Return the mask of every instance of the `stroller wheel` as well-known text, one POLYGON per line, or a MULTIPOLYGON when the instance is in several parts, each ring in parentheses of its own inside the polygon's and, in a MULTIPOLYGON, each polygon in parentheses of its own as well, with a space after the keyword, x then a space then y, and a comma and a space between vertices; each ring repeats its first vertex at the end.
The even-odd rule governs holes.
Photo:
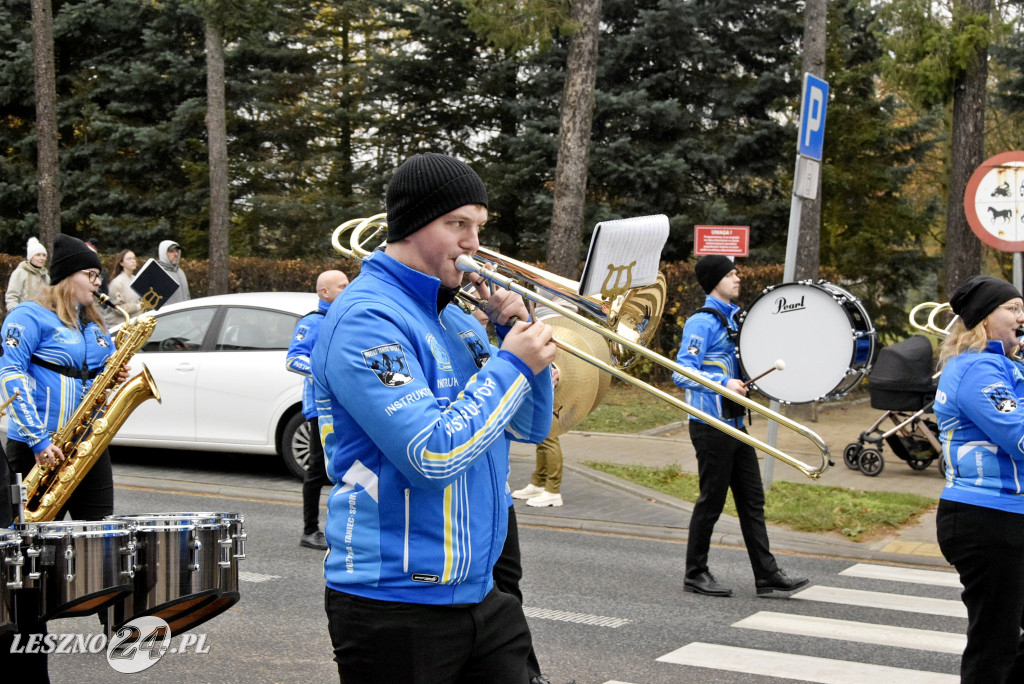
POLYGON ((862 473, 868 476, 876 476, 884 469, 884 460, 880 451, 875 449, 865 449, 860 453, 859 460, 859 468, 862 473))
POLYGON ((949 464, 944 453, 942 453, 939 458, 939 462, 938 466, 941 474, 945 478, 949 469, 949 464))
POLYGON ((852 470, 859 470, 859 459, 862 448, 861 443, 851 443, 846 446, 843 456, 845 465, 852 470))
POLYGON ((908 461, 908 465, 915 470, 926 470, 931 463, 933 459, 917 459, 913 458, 908 461))

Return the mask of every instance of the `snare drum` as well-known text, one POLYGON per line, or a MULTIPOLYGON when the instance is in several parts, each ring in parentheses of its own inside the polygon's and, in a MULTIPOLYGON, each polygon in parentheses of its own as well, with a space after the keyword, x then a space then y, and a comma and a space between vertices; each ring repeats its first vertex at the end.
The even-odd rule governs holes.
POLYGON ((13 591, 22 588, 22 576, 23 556, 21 552, 21 538, 19 534, 4 529, 0 534, 0 634, 16 631, 17 627, 14 618, 13 591))
POLYGON ((771 372, 751 385, 771 399, 794 404, 839 398, 854 388, 869 371, 874 357, 876 333, 867 313, 857 298, 842 288, 825 281, 803 281, 769 287, 759 295, 740 319, 737 346, 741 368, 747 377, 755 377, 774 367, 777 360, 785 361, 784 370, 771 372))
POLYGON ((117 521, 106 520, 97 522, 61 521, 14 524, 13 529, 21 536, 25 567, 23 573, 25 588, 38 588, 40 592, 40 620, 90 615, 132 594, 135 546, 129 526, 117 521))
POLYGON ((152 514, 111 516, 133 529, 136 546, 136 567, 133 592, 115 611, 114 620, 117 629, 135 617, 154 616, 167 620, 173 635, 183 632, 198 624, 191 614, 221 597, 220 556, 223 524, 218 513, 163 513, 152 514))

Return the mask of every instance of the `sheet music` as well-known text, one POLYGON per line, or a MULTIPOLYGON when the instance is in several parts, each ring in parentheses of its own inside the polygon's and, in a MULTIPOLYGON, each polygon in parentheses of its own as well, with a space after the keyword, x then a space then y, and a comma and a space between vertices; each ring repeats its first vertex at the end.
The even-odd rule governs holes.
POLYGON ((601 222, 595 226, 580 286, 580 294, 584 296, 601 295, 606 298, 611 298, 631 288, 649 285, 657 280, 662 251, 669 233, 669 222, 666 215, 660 214, 601 222))

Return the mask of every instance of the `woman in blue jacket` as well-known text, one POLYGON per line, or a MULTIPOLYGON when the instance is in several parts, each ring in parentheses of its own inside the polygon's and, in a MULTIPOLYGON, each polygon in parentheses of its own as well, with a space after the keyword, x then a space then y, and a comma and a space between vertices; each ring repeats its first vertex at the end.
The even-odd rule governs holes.
MULTIPOLYGON (((71 417, 96 375, 103 371, 106 360, 113 354, 114 346, 92 296, 100 285, 101 264, 97 255, 78 239, 61 234, 55 238, 50 286, 42 289, 35 301, 23 302, 8 315, 0 332, 0 402, 18 394, 9 409, 7 456, 13 470, 26 475, 35 464, 56 464, 65 456, 50 437, 71 417)), ((98 520, 113 513, 113 479, 109 453, 105 451, 73 493, 66 506, 74 520, 98 520)))
POLYGON ((970 683, 1024 682, 1024 641, 1020 638, 1024 617, 1024 403, 1024 369, 1020 364, 1018 329, 1024 322, 1024 301, 1014 285, 990 276, 975 276, 964 281, 951 296, 950 305, 959 318, 942 344, 940 355, 941 376, 934 406, 948 467, 937 515, 937 537, 944 556, 958 570, 964 589, 961 597, 968 610, 967 645, 961 660, 961 682, 970 683))

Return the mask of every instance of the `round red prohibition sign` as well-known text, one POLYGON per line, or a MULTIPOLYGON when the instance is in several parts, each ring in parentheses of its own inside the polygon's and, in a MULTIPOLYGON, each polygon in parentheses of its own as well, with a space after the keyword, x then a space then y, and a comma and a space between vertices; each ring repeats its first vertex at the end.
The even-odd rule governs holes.
POLYGON ((970 226, 975 234, 986 244, 996 249, 1009 252, 1024 252, 1024 151, 1013 151, 995 155, 981 164, 972 175, 967 185, 964 198, 964 209, 970 226))

